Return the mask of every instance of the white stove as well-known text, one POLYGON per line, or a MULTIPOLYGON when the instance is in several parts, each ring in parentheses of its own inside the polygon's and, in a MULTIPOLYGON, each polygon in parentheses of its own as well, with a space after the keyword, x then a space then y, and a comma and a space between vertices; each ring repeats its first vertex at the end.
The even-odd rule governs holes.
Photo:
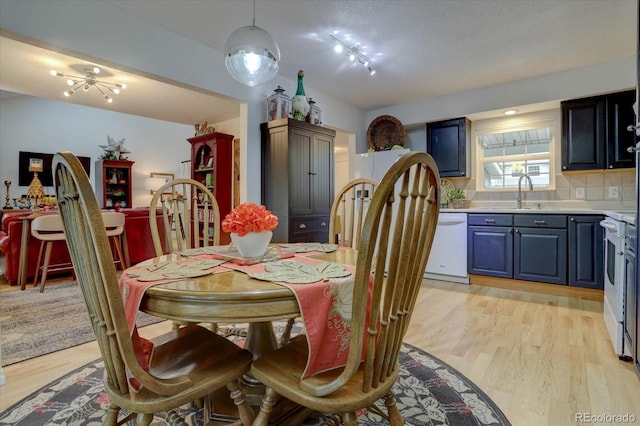
POLYGON ((613 345, 614 350, 620 359, 626 360, 630 358, 631 349, 624 339, 624 310, 625 286, 625 246, 627 238, 627 224, 635 225, 636 212, 631 210, 621 211, 605 211, 606 218, 599 223, 605 230, 604 313, 604 320, 613 345))

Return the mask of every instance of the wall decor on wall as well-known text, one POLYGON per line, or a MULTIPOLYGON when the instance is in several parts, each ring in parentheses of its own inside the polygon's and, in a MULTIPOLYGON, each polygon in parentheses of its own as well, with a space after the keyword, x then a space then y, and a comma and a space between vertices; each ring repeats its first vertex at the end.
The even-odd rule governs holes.
POLYGON ((380 151, 403 148, 406 135, 404 127, 397 118, 389 115, 382 115, 373 120, 369 126, 367 132, 367 138, 369 151, 380 151))
MULTIPOLYGON (((33 178, 33 173, 29 171, 31 159, 42 159, 42 172, 39 173, 39 178, 43 187, 48 187, 53 186, 52 172, 51 165, 54 154, 50 153, 40 153, 20 151, 18 161, 19 177, 18 186, 29 186, 33 178)), ((88 176, 90 176, 91 162, 90 157, 78 156, 79 159, 88 176)))

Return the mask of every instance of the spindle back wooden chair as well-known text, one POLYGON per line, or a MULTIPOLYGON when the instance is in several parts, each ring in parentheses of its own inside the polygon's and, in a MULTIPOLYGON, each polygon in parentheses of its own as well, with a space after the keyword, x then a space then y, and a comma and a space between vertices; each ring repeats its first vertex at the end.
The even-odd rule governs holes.
POLYGON ((87 175, 77 157, 69 151, 55 154, 52 167, 54 174, 56 195, 68 247, 92 326, 105 365, 104 386, 111 402, 103 423, 115 426, 135 418, 138 425, 149 425, 155 413, 160 413, 173 424, 179 424, 179 417, 173 409, 204 397, 227 385, 238 407, 243 425, 252 424, 253 413, 239 387, 239 377, 248 371, 253 355, 224 338, 200 326, 192 325, 175 330, 152 339, 153 350, 150 354, 137 350, 144 341, 130 335, 113 258, 101 213, 87 175), (119 419, 121 409, 131 413, 119 419))
POLYGON ((329 243, 336 243, 341 246, 356 247, 359 245, 362 228, 367 208, 371 198, 378 184, 375 180, 367 178, 356 178, 347 183, 339 192, 335 198, 331 208, 329 232, 329 243))
POLYGON ((180 178, 168 182, 156 191, 150 203, 149 220, 154 247, 157 256, 187 249, 219 245, 220 237, 220 215, 218 202, 212 192, 203 184, 195 180, 187 178, 180 178), (168 250, 163 249, 159 233, 156 211, 159 207, 162 212, 162 217, 168 250))
POLYGON ((413 152, 404 155, 389 169, 374 193, 365 218, 356 261, 351 305, 340 305, 340 312, 351 313, 351 318, 342 318, 345 323, 350 319, 350 333, 344 347, 349 351, 346 366, 309 377, 302 377, 308 358, 308 347, 305 335, 296 336, 280 348, 255 360, 251 369, 252 376, 267 386, 260 411, 254 424, 260 426, 268 425, 268 416, 278 395, 318 412, 335 413, 345 425, 357 425, 356 411, 368 407, 385 416, 393 426, 403 425, 403 419, 396 406, 392 388, 397 379, 399 371, 398 354, 412 314, 432 244, 439 212, 440 187, 438 169, 432 157, 425 152, 413 152), (373 404, 381 399, 385 401, 386 411, 373 404))

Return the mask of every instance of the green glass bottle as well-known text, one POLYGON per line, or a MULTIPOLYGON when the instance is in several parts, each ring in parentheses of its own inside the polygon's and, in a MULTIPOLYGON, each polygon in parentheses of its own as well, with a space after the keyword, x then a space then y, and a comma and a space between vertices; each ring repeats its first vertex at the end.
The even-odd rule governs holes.
POLYGON ((304 90, 303 83, 304 71, 299 69, 298 76, 298 84, 296 93, 292 100, 292 104, 293 118, 297 120, 304 121, 310 110, 310 106, 308 101, 304 90))

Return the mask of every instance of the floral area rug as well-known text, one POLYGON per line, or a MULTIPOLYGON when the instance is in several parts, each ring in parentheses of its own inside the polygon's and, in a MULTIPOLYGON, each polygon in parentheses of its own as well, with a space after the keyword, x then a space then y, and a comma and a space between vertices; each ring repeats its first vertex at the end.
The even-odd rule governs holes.
MULTIPOLYGON (((397 403, 407 425, 511 425, 505 416, 484 392, 455 369, 427 353, 407 344, 403 344, 400 359, 401 369, 399 379, 394 387, 397 403)), ((100 425, 108 407, 108 398, 103 385, 103 360, 96 360, 64 376, 29 396, 0 414, 0 425, 30 426, 35 425, 100 425)), ((188 425, 199 426, 204 424, 203 410, 188 406, 178 409, 188 425)), ((358 425, 383 425, 388 423, 374 413, 363 410, 358 413, 358 425)), ((236 328, 227 330, 228 336, 240 343, 247 329, 236 328)), ((328 415, 306 421, 304 425, 317 425, 322 423, 328 415)), ((156 416, 152 426, 167 426, 168 422, 156 416)), ((276 331, 281 331, 285 326, 277 324, 276 331)))

